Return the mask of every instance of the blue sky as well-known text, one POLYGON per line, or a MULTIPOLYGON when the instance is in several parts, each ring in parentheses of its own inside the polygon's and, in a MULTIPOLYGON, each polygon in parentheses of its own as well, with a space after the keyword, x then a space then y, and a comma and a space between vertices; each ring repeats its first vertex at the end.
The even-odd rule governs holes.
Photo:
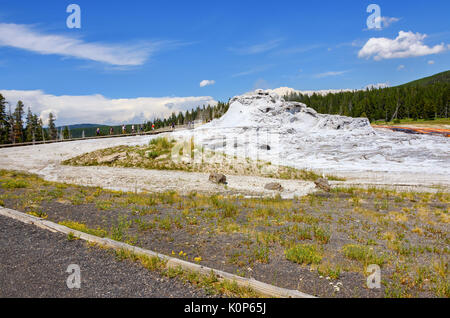
MULTIPOLYGON (((59 116, 61 123, 91 119, 78 114, 70 119, 70 112, 76 113, 74 102, 66 102, 72 96, 79 102, 85 102, 81 97, 96 95, 103 105, 125 98, 132 107, 133 116, 125 120, 149 118, 153 112, 163 114, 173 110, 185 109, 198 102, 223 100, 256 88, 274 88, 286 86, 301 90, 338 89, 358 89, 370 84, 383 83, 395 85, 449 69, 450 19, 450 2, 446 0, 424 1, 244 1, 86 1, 82 0, 62 1, 18 1, 0 0, 0 11, 0 91, 12 102, 28 92, 31 97, 23 99, 36 111, 47 113, 53 109, 59 116), (370 14, 365 11, 369 3, 377 3, 381 9, 382 29, 368 30, 366 21, 370 14), (73 2, 81 7, 81 29, 68 29, 66 7, 73 2), (140 104, 135 101, 144 97, 158 98, 161 105, 153 106, 154 100, 145 100, 140 104), (173 100, 168 98, 198 97, 190 100, 173 100), (66 100, 54 99, 66 95, 66 100)), ((103 120, 111 122, 119 122, 123 113, 103 120)))

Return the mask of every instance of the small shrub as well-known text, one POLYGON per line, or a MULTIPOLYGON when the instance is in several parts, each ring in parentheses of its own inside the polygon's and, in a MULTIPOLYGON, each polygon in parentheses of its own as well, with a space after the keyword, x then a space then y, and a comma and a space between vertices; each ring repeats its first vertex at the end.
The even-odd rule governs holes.
POLYGON ((222 218, 229 218, 236 216, 238 212, 237 206, 234 203, 227 200, 220 199, 217 195, 213 195, 209 199, 212 205, 216 208, 220 210, 220 215, 221 213, 222 218))
POLYGON ((1 185, 3 189, 11 189, 26 188, 28 187, 28 183, 26 181, 22 180, 7 180, 1 185))
POLYGON ((259 245, 255 247, 254 247, 252 251, 253 253, 253 258, 261 263, 266 264, 269 262, 269 247, 264 245, 259 245))
POLYGON ((329 264, 325 266, 321 266, 317 269, 319 274, 325 277, 329 277, 332 279, 339 279, 342 270, 340 266, 339 265, 335 266, 330 266, 329 264))
POLYGON ((69 241, 78 240, 78 237, 75 236, 73 232, 69 232, 67 236, 67 238, 69 241))
POLYGON ((330 240, 331 235, 330 232, 320 227, 314 227, 314 235, 317 241, 323 244, 327 244, 330 240))
POLYGON ((37 217, 45 219, 49 216, 45 213, 40 211, 30 211, 28 212, 27 213, 27 214, 37 217))
POLYGON ((294 232, 293 233, 298 240, 311 240, 312 238, 311 228, 306 226, 301 227, 297 224, 296 224, 289 228, 290 232, 294 232))
POLYGON ((298 244, 286 250, 285 251, 285 255, 287 259, 293 262, 301 264, 319 264, 322 258, 316 246, 309 244, 298 244))
POLYGON ((111 239, 119 241, 122 241, 126 239, 127 235, 127 231, 128 229, 131 225, 131 221, 128 221, 127 217, 125 216, 119 216, 117 220, 117 224, 111 228, 111 239))
POLYGON ((154 159, 156 158, 159 157, 160 154, 156 151, 151 151, 149 152, 148 152, 147 156, 149 157, 147 158, 154 159))
POLYGON ((170 231, 172 227, 172 221, 170 217, 166 217, 161 220, 160 219, 159 228, 168 231, 170 231))
POLYGON ((166 151, 170 150, 172 146, 171 142, 169 142, 167 138, 163 137, 159 137, 159 138, 152 139, 149 144, 155 148, 155 149, 163 151, 163 150, 167 150, 166 151))
POLYGON ((363 262, 365 265, 370 264, 376 264, 380 266, 384 264, 385 260, 384 256, 376 254, 373 249, 367 246, 357 245, 353 244, 350 244, 343 246, 342 251, 345 257, 363 262))

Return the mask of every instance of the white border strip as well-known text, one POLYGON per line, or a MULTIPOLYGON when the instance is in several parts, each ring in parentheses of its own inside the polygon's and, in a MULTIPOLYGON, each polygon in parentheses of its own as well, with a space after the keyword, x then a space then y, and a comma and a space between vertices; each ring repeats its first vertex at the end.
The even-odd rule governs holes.
POLYGON ((66 234, 72 233, 75 236, 83 240, 94 243, 117 250, 122 249, 129 251, 138 255, 144 255, 150 257, 156 257, 167 262, 167 267, 180 267, 184 270, 195 272, 205 275, 214 274, 220 280, 228 280, 236 282, 240 287, 248 287, 259 293, 269 297, 290 298, 316 298, 313 296, 299 291, 282 288, 258 281, 252 278, 248 278, 242 277, 222 271, 199 265, 144 249, 120 242, 112 240, 108 238, 102 238, 72 229, 62 225, 14 210, 0 207, 0 215, 2 215, 28 224, 32 224, 52 232, 58 232, 66 234))

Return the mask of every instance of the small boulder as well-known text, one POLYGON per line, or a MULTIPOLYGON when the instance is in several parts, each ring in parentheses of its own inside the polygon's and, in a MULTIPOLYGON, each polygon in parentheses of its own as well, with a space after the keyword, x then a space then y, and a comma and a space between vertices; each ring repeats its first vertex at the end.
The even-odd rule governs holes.
POLYGON ((280 183, 272 182, 274 183, 269 183, 265 185, 265 189, 267 190, 278 191, 283 191, 283 188, 280 183))
POLYGON ((315 181, 314 182, 317 188, 318 188, 327 192, 329 192, 331 191, 331 187, 327 179, 323 178, 320 178, 315 181))
POLYGON ((211 173, 209 177, 209 181, 219 184, 226 184, 226 176, 224 174, 214 173, 215 172, 211 173))

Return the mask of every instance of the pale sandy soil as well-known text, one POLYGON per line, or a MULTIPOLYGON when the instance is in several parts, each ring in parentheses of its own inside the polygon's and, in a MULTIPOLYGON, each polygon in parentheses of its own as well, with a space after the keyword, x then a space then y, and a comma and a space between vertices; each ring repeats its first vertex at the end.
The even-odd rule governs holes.
POLYGON ((250 176, 227 176, 228 185, 217 185, 208 181, 209 173, 193 173, 181 171, 164 171, 128 168, 116 168, 101 166, 83 167, 63 166, 60 162, 78 155, 100 149, 112 147, 124 144, 131 145, 139 145, 148 143, 152 136, 135 136, 130 137, 96 140, 78 141, 56 144, 52 144, 0 149, 0 168, 5 169, 21 170, 37 174, 50 181, 63 182, 82 185, 95 186, 117 190, 162 192, 172 190, 186 194, 192 191, 216 193, 223 193, 240 194, 248 196, 272 195, 276 192, 263 189, 266 183, 273 182, 280 182, 285 190, 280 194, 284 197, 303 196, 316 190, 313 182, 294 180, 281 180, 250 176))
MULTIPOLYGON (((282 193, 283 197, 303 196, 316 190, 313 182, 294 180, 280 180, 268 178, 249 176, 239 176, 227 175, 228 186, 216 185, 208 181, 208 174, 179 171, 162 171, 127 168, 114 168, 101 166, 91 167, 76 167, 60 165, 61 161, 92 151, 122 145, 140 145, 147 144, 155 136, 134 136, 119 138, 78 141, 62 143, 0 149, 0 168, 19 170, 35 173, 48 180, 82 185, 97 186, 111 189, 137 191, 152 191, 161 192, 171 190, 187 193, 191 191, 238 194, 253 196, 272 195, 276 192, 264 190, 264 185, 270 182, 279 182, 285 189, 282 193)), ((347 178, 347 182, 330 182, 334 184, 364 186, 382 186, 393 187, 397 189, 421 191, 449 190, 450 184, 446 174, 437 173, 420 174, 412 172, 378 172, 342 171, 337 172, 330 169, 323 172, 347 178)))

